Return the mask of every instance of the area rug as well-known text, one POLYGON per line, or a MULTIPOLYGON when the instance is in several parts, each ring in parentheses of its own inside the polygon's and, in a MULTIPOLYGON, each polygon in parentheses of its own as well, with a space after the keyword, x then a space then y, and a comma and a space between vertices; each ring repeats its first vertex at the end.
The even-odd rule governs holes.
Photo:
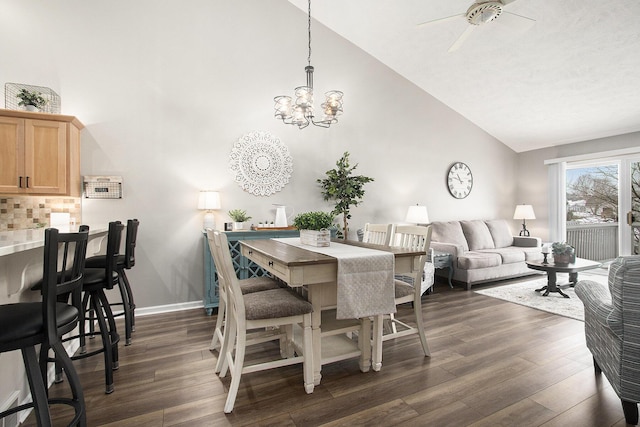
MULTIPOLYGON (((565 298, 561 295, 557 293, 550 293, 547 297, 543 297, 540 292, 535 292, 535 289, 539 289, 547 284, 546 276, 542 276, 532 280, 524 281, 512 284, 476 290, 475 292, 481 294, 552 313, 579 320, 584 321, 584 308, 581 300, 577 297, 573 288, 569 287, 562 290, 571 298, 565 298)), ((599 274, 593 274, 581 273, 578 280, 589 279, 607 285, 607 276, 599 274)), ((566 282, 566 278, 559 274, 558 282, 562 283, 566 282)))

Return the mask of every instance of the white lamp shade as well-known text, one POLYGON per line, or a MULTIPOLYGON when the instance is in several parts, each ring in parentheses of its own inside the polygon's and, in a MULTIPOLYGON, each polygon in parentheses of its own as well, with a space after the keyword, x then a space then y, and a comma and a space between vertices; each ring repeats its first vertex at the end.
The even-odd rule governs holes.
POLYGON ((416 206, 409 206, 406 217, 405 222, 409 223, 420 224, 428 224, 429 222, 428 214, 426 206, 414 205, 416 206))
POLYGON ((513 219, 536 219, 534 211, 532 205, 527 205, 521 204, 523 205, 517 205, 514 214, 513 219))
POLYGON ((221 208, 220 197, 219 192, 215 191, 200 191, 198 203, 198 209, 203 210, 213 210, 221 208))

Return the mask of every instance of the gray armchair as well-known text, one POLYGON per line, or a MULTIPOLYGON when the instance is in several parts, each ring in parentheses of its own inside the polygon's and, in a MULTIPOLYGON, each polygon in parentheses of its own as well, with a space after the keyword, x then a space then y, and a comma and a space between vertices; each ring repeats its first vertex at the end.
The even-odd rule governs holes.
POLYGON ((609 293, 604 286, 594 281, 582 280, 576 284, 575 291, 585 306, 585 327, 586 343, 593 356, 595 373, 604 373, 621 400, 626 422, 635 426, 638 422, 638 411, 637 404, 640 400, 640 256, 626 256, 618 258, 611 264, 608 279, 609 293))

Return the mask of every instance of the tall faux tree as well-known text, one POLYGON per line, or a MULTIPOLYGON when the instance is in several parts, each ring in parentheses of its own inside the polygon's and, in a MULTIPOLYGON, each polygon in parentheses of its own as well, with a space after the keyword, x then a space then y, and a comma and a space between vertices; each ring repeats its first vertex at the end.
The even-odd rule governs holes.
POLYGON ((373 181, 375 179, 361 175, 352 175, 358 164, 350 167, 349 158, 349 153, 345 152, 341 158, 336 163, 337 168, 326 171, 327 178, 317 180, 322 189, 322 194, 325 201, 333 200, 336 204, 332 214, 343 216, 343 223, 341 237, 346 240, 348 236, 348 220, 351 219, 350 209, 358 205, 364 196, 364 184, 373 181))

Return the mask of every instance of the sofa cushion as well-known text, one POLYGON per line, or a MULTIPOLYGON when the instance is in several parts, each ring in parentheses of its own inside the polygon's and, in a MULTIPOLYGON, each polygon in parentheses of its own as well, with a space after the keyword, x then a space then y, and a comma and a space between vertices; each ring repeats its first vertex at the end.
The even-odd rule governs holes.
POLYGON ((459 221, 450 221, 448 222, 432 222, 432 233, 431 240, 437 242, 444 242, 453 244, 462 247, 466 252, 470 249, 459 221))
POLYGON ((478 252, 487 253, 495 253, 499 254, 502 260, 502 264, 516 263, 525 261, 525 255, 524 251, 520 248, 512 247, 504 247, 506 248, 487 249, 478 252))
POLYGON ((501 257, 498 253, 478 252, 469 251, 458 257, 458 268, 467 270, 500 266, 501 264, 501 257))
POLYGON ((496 220, 489 220, 485 222, 491 234, 494 244, 494 248, 502 248, 512 246, 514 241, 512 234, 507 221, 500 219, 496 220))
POLYGON ((473 220, 471 221, 460 221, 461 226, 469 247, 470 251, 485 249, 490 249, 495 248, 494 242, 488 227, 487 226, 484 221, 478 220, 473 220))

